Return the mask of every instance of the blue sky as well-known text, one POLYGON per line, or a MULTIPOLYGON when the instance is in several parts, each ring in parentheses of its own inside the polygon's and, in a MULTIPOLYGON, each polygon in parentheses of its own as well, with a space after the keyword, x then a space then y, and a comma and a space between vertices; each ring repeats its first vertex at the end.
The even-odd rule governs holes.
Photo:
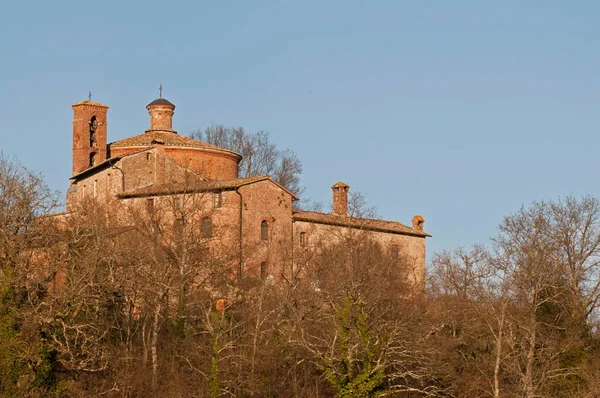
POLYGON ((488 240, 504 216, 533 201, 568 195, 600 195, 598 172, 600 85, 600 2, 591 1, 436 1, 260 1, 214 2, 198 1, 10 2, 0 12, 0 89, 1 151, 18 158, 26 167, 43 173, 51 187, 65 192, 71 168, 72 104, 86 98, 90 89, 94 100, 109 105, 109 142, 143 132, 150 124, 145 105, 157 97, 159 83, 164 86, 164 96, 177 105, 173 127, 182 135, 214 123, 268 131, 278 146, 296 151, 304 166, 303 180, 308 198, 329 203, 332 184, 340 180, 365 194, 382 217, 409 224, 414 213, 424 215, 429 233, 428 253, 488 240))

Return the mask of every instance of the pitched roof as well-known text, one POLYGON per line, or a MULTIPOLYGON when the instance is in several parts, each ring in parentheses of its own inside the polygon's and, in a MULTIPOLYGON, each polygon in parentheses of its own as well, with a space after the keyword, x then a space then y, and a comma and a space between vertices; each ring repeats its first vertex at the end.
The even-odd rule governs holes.
POLYGON ((240 158, 242 156, 233 151, 180 135, 174 132, 162 131, 147 131, 147 132, 108 144, 111 148, 128 147, 147 147, 158 141, 169 147, 184 147, 197 148, 220 152, 230 153, 240 158))
POLYGON ((290 194, 293 199, 297 199, 295 195, 277 183, 271 180, 269 176, 258 176, 258 177, 231 179, 232 180, 204 181, 196 182, 189 184, 175 184, 153 185, 124 192, 117 195, 119 199, 152 196, 157 196, 192 193, 206 192, 237 189, 236 188, 262 181, 269 180, 290 194))
POLYGON ((310 222, 320 224, 343 226, 353 228, 384 232, 423 237, 430 237, 431 235, 423 231, 412 228, 395 221, 391 221, 353 217, 340 215, 332 213, 324 213, 298 210, 293 212, 293 221, 299 221, 310 222))
POLYGON ((125 157, 134 155, 142 152, 146 149, 140 149, 140 150, 112 157, 107 159, 102 162, 97 164, 74 175, 69 179, 73 180, 85 175, 95 173, 93 172, 99 171, 115 164, 115 162, 125 157))
POLYGON ((81 101, 72 105, 73 106, 85 105, 101 107, 105 108, 109 108, 107 105, 96 102, 94 102, 90 100, 85 100, 81 101))

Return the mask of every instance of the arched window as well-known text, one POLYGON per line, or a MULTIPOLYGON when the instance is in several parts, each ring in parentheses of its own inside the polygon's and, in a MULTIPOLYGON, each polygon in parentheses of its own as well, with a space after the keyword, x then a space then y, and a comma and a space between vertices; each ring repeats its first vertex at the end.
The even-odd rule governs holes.
POLYGON ((91 152, 89 156, 89 167, 93 167, 96 163, 96 154, 95 152, 91 152))
POLYGON ((266 241, 266 240, 270 239, 268 238, 269 234, 269 229, 268 222, 265 220, 263 220, 261 224, 261 239, 266 241))
POLYGON ((90 147, 92 147, 96 146, 96 132, 98 125, 98 124, 96 116, 93 116, 90 121, 89 134, 90 147))
POLYGON ((262 262, 260 265, 260 279, 264 281, 266 279, 268 270, 267 268, 267 264, 266 262, 262 262))
POLYGON ((201 234, 203 238, 211 238, 212 236, 212 222, 210 218, 208 217, 204 217, 201 222, 201 234))

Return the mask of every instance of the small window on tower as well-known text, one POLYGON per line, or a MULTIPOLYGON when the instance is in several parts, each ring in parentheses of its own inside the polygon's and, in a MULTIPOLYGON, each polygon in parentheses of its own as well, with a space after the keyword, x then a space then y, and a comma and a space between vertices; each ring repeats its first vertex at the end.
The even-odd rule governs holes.
POLYGON ((96 154, 97 153, 94 152, 90 153, 89 162, 89 167, 93 167, 96 163, 96 154))
POLYGON ((306 243, 306 233, 304 232, 300 232, 299 239, 300 237, 300 245, 301 247, 305 247, 306 243))
POLYGON ((98 126, 98 122, 96 116, 93 116, 90 121, 89 133, 90 147, 92 147, 96 146, 96 131, 98 126))

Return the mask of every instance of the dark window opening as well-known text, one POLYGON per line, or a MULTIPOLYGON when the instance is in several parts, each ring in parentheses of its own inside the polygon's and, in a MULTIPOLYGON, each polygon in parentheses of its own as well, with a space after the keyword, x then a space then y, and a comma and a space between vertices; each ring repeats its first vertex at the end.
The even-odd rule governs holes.
POLYGON ((98 124, 96 116, 93 116, 90 121, 89 134, 90 147, 96 146, 96 132, 98 125, 98 124))
POLYGON ((146 200, 146 209, 148 214, 152 215, 154 212, 154 199, 151 198, 146 200))
POLYGON ((158 241, 159 231, 159 225, 155 217, 155 204, 153 198, 148 198, 150 199, 146 199, 146 211, 149 217, 150 221, 150 231, 152 240, 155 245, 158 241))
POLYGON ((266 241, 267 239, 268 241, 269 229, 268 222, 265 220, 263 220, 261 224, 261 239, 266 241))
POLYGON ((300 237, 300 245, 301 247, 305 247, 306 243, 306 233, 304 232, 300 232, 299 239, 300 237))
POLYGON ((160 229, 159 231, 159 226, 157 221, 153 220, 152 222, 151 220, 151 238, 154 244, 155 243, 156 244, 158 240, 160 229))
POLYGON ((96 163, 96 154, 95 152, 91 152, 89 158, 89 167, 93 167, 96 163))
POLYGON ((211 238, 212 236, 212 222, 210 218, 208 217, 204 217, 201 222, 201 233, 203 238, 211 238))
POLYGON ((260 279, 264 281, 266 279, 267 275, 267 271, 268 271, 266 262, 262 262, 260 265, 260 279))
POLYGON ((177 218, 176 220, 175 218, 174 227, 173 225, 174 230, 173 232, 175 241, 179 243, 183 240, 184 224, 183 219, 179 218, 177 218))
POLYGON ((149 160, 150 158, 150 153, 146 153, 146 160, 149 160))
POLYGON ((214 207, 217 208, 222 207, 222 192, 216 192, 214 196, 214 207))
POLYGON ((398 259, 399 255, 399 247, 397 244, 393 244, 391 248, 391 254, 393 259, 398 259))

